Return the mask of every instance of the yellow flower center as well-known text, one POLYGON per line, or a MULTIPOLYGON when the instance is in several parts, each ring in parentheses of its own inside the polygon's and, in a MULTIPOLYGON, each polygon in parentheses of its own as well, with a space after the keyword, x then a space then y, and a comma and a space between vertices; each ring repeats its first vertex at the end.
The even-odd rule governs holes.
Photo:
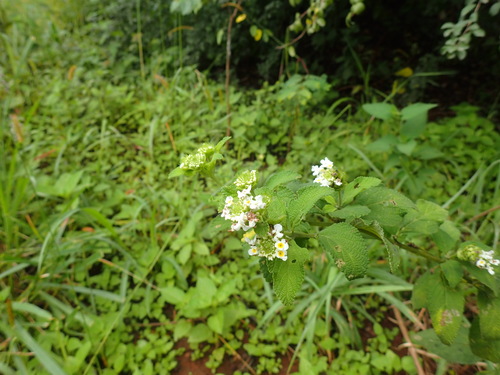
POLYGON ((280 250, 279 252, 278 250, 278 255, 279 257, 283 257, 285 255, 284 251, 280 250))

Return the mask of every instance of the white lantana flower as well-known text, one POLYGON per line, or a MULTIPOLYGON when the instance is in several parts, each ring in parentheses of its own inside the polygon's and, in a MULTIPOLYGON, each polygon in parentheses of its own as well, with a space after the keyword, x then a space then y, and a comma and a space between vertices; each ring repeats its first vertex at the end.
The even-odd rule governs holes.
POLYGON ((494 252, 493 250, 487 251, 481 250, 478 255, 477 262, 476 260, 476 265, 477 267, 482 269, 486 269, 490 275, 494 275, 495 273, 493 266, 497 266, 500 264, 500 260, 494 258, 494 252))
POLYGON ((333 185, 337 187, 342 186, 342 181, 340 177, 337 169, 335 168, 334 163, 327 158, 325 158, 320 161, 320 165, 313 165, 311 168, 312 173, 315 178, 313 182, 321 185, 322 186, 329 187, 333 185))

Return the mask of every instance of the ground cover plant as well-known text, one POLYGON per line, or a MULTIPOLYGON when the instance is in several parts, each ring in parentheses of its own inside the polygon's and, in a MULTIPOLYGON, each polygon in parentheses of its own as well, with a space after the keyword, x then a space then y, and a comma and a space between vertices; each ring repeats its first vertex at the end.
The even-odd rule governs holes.
MULTIPOLYGON (((128 25, 111 16, 107 2, 5 1, 0 9, 0 96, 1 100, 0 199, 0 373, 23 374, 300 374, 493 373, 498 370, 498 242, 500 235, 500 138, 492 110, 455 102, 452 117, 428 119, 436 108, 427 102, 404 103, 397 92, 419 77, 401 79, 393 92, 385 94, 371 88, 367 72, 360 77, 362 95, 341 96, 333 79, 325 75, 303 74, 289 63, 289 74, 251 90, 214 81, 178 53, 188 54, 191 47, 176 39, 170 48, 141 44, 142 28, 158 15, 144 11, 154 3, 135 2, 131 12, 114 4, 135 27, 134 35, 127 34, 128 25)), ((168 38, 180 31, 163 30, 168 38)))

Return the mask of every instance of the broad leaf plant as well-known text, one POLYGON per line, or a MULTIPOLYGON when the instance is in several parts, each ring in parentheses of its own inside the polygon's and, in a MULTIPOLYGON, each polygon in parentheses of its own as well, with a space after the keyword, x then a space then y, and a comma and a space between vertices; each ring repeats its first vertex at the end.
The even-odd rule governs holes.
MULTIPOLYGON (((309 259, 311 249, 305 247, 317 243, 331 261, 333 267, 337 267, 350 280, 364 277, 370 265, 368 241, 374 240, 382 242, 392 273, 397 271, 400 250, 404 250, 431 261, 433 266, 416 280, 412 296, 412 304, 415 309, 425 308, 429 311, 435 333, 444 344, 452 345, 462 326, 468 322, 464 315, 465 299, 477 301, 478 311, 472 319, 469 338, 472 351, 480 357, 495 362, 500 362, 500 310, 499 281, 496 275, 500 263, 491 249, 481 242, 460 242, 460 232, 449 218, 447 210, 432 202, 420 199, 413 201, 398 191, 385 187, 379 178, 359 176, 348 182, 343 173, 327 157, 318 165, 312 166, 311 175, 304 180, 300 174, 287 170, 280 170, 261 182, 257 170, 242 171, 231 181, 222 186, 213 198, 220 214, 217 220, 227 224, 225 228, 241 236, 243 246, 250 256, 259 257, 261 271, 283 304, 292 304, 304 281, 304 266, 309 259), (432 243, 428 250, 414 243, 432 243)), ((223 158, 221 151, 228 138, 227 136, 215 146, 204 143, 195 153, 182 157, 180 166, 170 173, 170 177, 199 174, 207 178, 215 178, 214 171, 217 161, 223 158)))

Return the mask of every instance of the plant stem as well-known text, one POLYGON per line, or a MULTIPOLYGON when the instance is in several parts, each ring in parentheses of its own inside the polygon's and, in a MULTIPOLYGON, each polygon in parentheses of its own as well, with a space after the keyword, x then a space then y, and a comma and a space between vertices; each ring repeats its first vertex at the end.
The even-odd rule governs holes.
POLYGON ((284 234, 292 238, 316 238, 317 236, 317 234, 301 232, 289 232, 285 231, 284 234))
MULTIPOLYGON (((414 245, 409 245, 401 243, 397 239, 393 237, 394 238, 387 238, 387 240, 393 244, 410 252, 416 255, 420 256, 438 263, 443 263, 445 260, 433 255, 422 249, 414 245)), ((357 227, 358 230, 382 242, 383 242, 382 238, 376 233, 366 228, 357 227)))

